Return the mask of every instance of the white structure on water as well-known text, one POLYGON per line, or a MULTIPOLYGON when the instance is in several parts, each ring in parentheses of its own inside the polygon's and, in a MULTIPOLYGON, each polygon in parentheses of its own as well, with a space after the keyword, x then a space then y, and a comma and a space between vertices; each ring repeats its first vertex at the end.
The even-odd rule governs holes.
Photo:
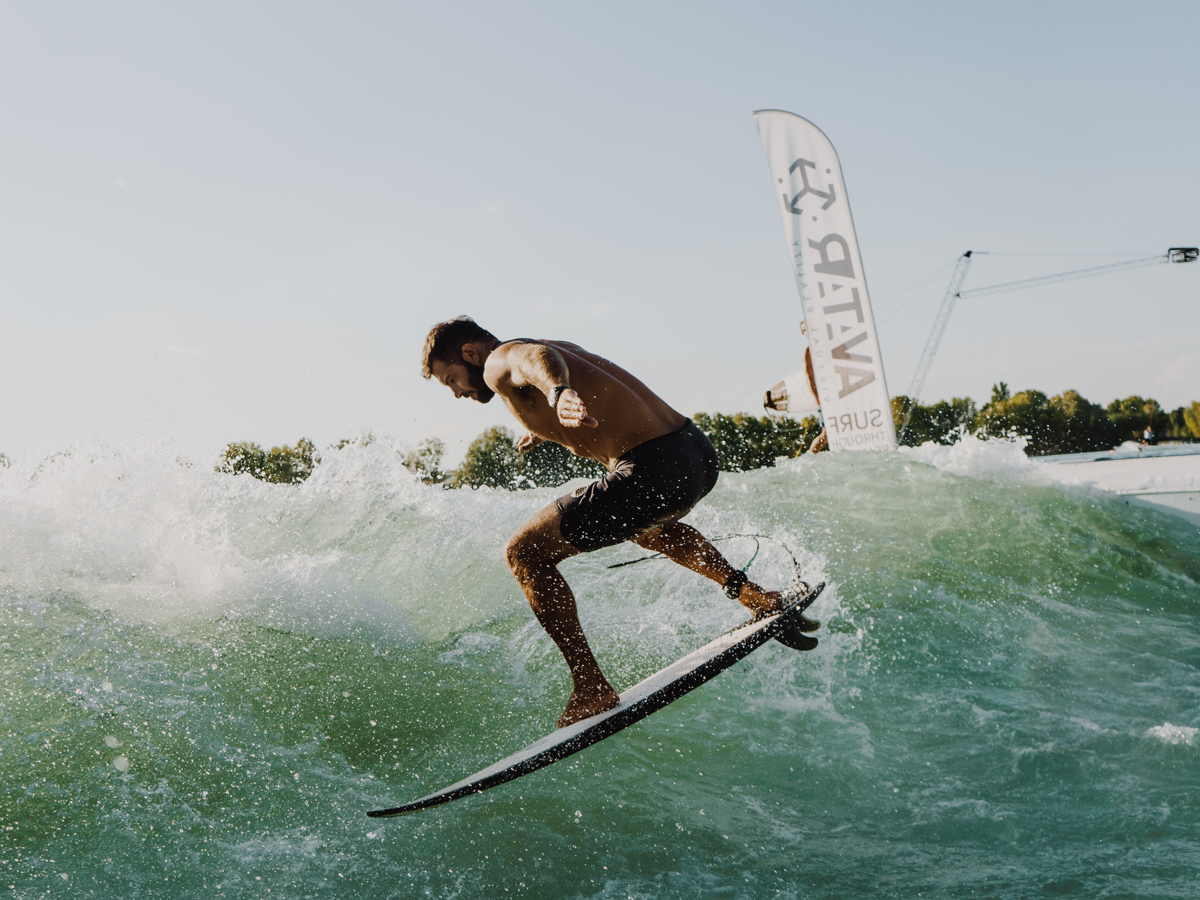
POLYGON ((1040 457, 1037 461, 1053 468, 1053 479, 1066 484, 1090 485, 1123 496, 1131 503, 1179 516, 1200 527, 1200 444, 1149 447, 1141 448, 1130 441, 1111 451, 1040 457))

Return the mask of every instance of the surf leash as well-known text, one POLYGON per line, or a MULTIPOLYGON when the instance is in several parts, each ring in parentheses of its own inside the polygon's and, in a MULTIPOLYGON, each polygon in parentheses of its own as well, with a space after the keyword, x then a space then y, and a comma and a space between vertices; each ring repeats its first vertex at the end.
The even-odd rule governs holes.
MULTIPOLYGON (((750 558, 740 570, 745 574, 759 554, 761 547, 760 541, 765 540, 776 544, 784 550, 792 560, 795 571, 799 574, 800 566, 794 554, 787 545, 777 539, 766 535, 733 533, 708 539, 714 544, 724 541, 740 538, 753 540, 755 545, 754 551, 750 558)), ((664 554, 656 553, 649 555, 608 565, 606 568, 613 569, 627 566, 647 561, 666 558, 664 554)))

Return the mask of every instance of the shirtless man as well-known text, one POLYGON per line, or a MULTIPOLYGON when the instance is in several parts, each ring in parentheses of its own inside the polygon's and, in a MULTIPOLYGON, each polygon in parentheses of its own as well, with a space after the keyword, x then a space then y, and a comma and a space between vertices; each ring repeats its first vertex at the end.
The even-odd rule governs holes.
MULTIPOLYGON (((546 440, 558 442, 578 455, 600 461, 610 474, 549 504, 516 532, 506 547, 507 561, 538 619, 563 654, 574 682, 571 698, 557 725, 563 727, 616 706, 620 699, 597 664, 580 625, 574 596, 556 566, 569 557, 627 541, 664 555, 723 586, 727 595, 760 615, 778 610, 782 596, 748 581, 698 531, 678 521, 715 486, 718 474, 717 458, 710 442, 689 419, 677 412, 630 373, 576 345, 557 341, 516 340, 503 342, 465 316, 435 325, 426 338, 422 361, 423 377, 436 379, 461 397, 487 403, 497 394, 528 432, 517 443, 523 452, 546 440)), ((801 630, 816 630, 818 623, 804 619, 801 630)), ((817 643, 799 634, 797 641, 817 643)))

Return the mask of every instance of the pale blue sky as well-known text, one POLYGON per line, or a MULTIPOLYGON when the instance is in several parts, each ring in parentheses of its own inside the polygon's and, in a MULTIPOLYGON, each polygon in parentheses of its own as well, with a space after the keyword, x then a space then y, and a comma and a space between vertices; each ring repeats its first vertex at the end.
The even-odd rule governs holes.
MULTIPOLYGON (((502 336, 555 337, 579 342, 634 371, 682 411, 758 411, 762 392, 798 364, 800 314, 776 205, 750 112, 779 107, 811 119, 832 138, 842 161, 893 394, 907 387, 950 274, 948 269, 897 314, 892 299, 966 250, 1146 255, 1199 242, 1196 4, 1032 3, 421 3, 1 3, 0 23, 0 450, 10 454, 61 446, 69 439, 166 432, 203 462, 232 439, 277 444, 308 435, 321 445, 368 429, 413 441, 440 434, 455 452, 487 425, 508 420, 499 404, 481 408, 419 378, 416 356, 431 323, 465 311, 502 336)), ((1138 392, 1173 407, 1200 398, 1200 262, 962 302, 924 391, 926 400, 965 394, 983 402, 993 381, 1057 392, 1074 387, 1097 403, 1138 392)), ((985 257, 975 263, 967 287, 1115 261, 1120 257, 985 257)))

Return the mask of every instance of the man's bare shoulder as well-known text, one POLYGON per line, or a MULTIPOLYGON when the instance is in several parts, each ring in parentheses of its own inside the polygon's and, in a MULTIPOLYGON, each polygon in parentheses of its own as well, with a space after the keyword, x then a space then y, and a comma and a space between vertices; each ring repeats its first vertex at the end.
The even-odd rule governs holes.
POLYGON ((493 348, 484 365, 484 379, 495 390, 506 394, 510 390, 524 388, 537 381, 537 373, 544 369, 548 360, 553 368, 555 359, 561 361, 563 354, 554 342, 542 341, 521 338, 504 342, 493 348))
POLYGON ((519 338, 500 343, 492 349, 485 365, 489 367, 495 362, 496 367, 510 369, 520 361, 544 351, 544 347, 556 347, 554 342, 536 340, 524 338, 519 338))
POLYGON ((499 382, 509 380, 514 366, 521 352, 521 344, 529 343, 521 340, 501 343, 492 349, 484 363, 484 377, 486 382, 494 388, 499 382))

